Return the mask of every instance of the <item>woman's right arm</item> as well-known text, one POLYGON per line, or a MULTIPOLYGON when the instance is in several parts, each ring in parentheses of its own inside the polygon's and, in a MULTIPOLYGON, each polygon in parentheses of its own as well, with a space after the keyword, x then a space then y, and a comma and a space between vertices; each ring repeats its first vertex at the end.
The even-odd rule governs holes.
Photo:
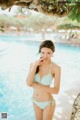
POLYGON ((27 85, 32 87, 34 82, 33 82, 36 71, 37 66, 34 62, 34 64, 30 64, 29 72, 26 80, 27 85))
POLYGON ((28 86, 29 86, 33 87, 37 84, 33 82, 35 81, 33 81, 35 76, 37 67, 43 62, 43 58, 41 56, 40 59, 31 64, 30 65, 29 71, 26 81, 28 86))

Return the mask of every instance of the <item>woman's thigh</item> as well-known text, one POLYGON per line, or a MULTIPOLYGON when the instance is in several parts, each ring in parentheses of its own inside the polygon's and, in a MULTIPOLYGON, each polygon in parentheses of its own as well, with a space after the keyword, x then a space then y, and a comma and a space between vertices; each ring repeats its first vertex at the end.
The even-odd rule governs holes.
POLYGON ((56 105, 55 101, 54 104, 50 103, 49 103, 43 111, 43 120, 52 120, 52 116, 53 117, 56 105))
POLYGON ((33 104, 33 105, 36 117, 36 120, 43 120, 43 110, 40 108, 34 103, 33 104))

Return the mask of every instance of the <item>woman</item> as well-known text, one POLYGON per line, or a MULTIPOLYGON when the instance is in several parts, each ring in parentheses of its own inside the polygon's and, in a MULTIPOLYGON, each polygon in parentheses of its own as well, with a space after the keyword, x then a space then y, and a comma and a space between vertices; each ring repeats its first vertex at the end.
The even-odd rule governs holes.
POLYGON ((55 106, 55 101, 53 96, 51 95, 54 94, 58 94, 60 87, 60 79, 61 69, 58 65, 53 62, 52 63, 51 57, 53 57, 53 54, 55 50, 55 47, 53 42, 49 40, 46 40, 42 42, 39 49, 40 56, 41 56, 39 60, 38 60, 33 63, 31 63, 29 72, 27 78, 27 84, 28 86, 33 87, 34 91, 33 96, 33 105, 36 117, 36 120, 52 120, 53 114, 54 114, 55 106), (53 87, 50 86, 52 81, 53 79, 54 85, 53 87))

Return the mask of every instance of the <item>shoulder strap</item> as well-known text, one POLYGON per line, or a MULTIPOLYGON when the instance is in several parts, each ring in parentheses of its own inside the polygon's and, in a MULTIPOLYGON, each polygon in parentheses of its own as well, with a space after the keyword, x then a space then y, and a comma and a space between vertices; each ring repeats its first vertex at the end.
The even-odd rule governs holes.
POLYGON ((51 73, 51 69, 52 63, 51 61, 49 72, 51 73))

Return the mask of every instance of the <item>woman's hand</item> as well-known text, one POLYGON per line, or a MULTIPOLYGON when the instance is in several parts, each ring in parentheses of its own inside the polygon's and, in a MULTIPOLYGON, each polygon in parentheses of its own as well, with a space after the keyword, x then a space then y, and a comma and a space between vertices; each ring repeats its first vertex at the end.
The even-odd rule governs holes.
POLYGON ((34 64, 36 67, 42 64, 43 62, 44 64, 44 60, 41 56, 40 59, 36 61, 35 62, 34 64))
POLYGON ((33 83, 33 88, 37 89, 41 89, 42 85, 38 83, 33 83))

